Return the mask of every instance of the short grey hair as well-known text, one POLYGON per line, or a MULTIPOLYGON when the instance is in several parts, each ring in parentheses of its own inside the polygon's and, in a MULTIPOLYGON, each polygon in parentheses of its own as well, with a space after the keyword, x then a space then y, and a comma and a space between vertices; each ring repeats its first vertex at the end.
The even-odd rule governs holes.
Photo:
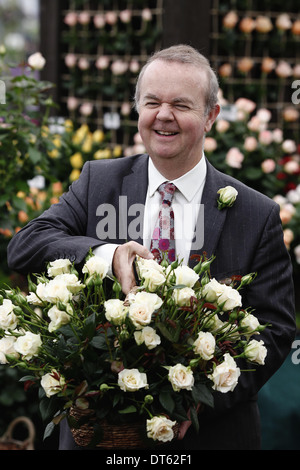
POLYGON ((217 77, 207 58, 194 48, 188 45, 181 44, 179 45, 175 45, 165 49, 155 52, 147 61, 141 70, 137 79, 134 100, 135 107, 137 111, 139 106, 141 82, 145 72, 149 65, 156 60, 160 60, 168 62, 175 62, 185 64, 190 64, 203 70, 206 72, 208 80, 207 79, 208 86, 205 94, 206 102, 206 115, 215 107, 218 102, 218 97, 219 85, 217 77))

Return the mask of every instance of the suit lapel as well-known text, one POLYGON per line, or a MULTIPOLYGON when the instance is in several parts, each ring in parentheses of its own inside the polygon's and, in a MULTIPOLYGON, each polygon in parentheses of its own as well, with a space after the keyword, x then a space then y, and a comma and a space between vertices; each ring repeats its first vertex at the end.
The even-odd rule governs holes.
MULTIPOLYGON (((197 255, 205 253, 208 258, 215 253, 218 242, 221 235, 223 226, 226 218, 227 209, 219 210, 217 204, 217 200, 218 196, 217 191, 224 186, 224 181, 222 177, 222 173, 219 172, 207 161, 207 169, 206 182, 203 191, 200 210, 204 210, 204 217, 198 216, 197 225, 202 224, 204 219, 204 227, 203 244, 202 248, 191 250, 190 256, 197 254, 197 255)), ((196 258, 192 258, 189 264, 193 268, 199 260, 196 258)), ((198 226, 197 233, 203 233, 203 227, 198 226)))
POLYGON ((122 200, 121 200, 119 217, 120 229, 121 238, 125 241, 133 240, 139 243, 143 244, 143 222, 145 205, 148 183, 148 155, 144 155, 137 159, 132 167, 130 172, 123 177, 122 188, 122 200))

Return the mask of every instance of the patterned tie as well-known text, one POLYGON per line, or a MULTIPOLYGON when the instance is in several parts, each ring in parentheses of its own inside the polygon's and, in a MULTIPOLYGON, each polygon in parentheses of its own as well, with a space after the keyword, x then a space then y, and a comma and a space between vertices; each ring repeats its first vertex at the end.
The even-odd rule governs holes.
POLYGON ((176 187, 173 183, 165 182, 159 186, 158 190, 162 198, 161 206, 158 217, 152 237, 150 249, 157 262, 161 263, 163 259, 169 262, 173 262, 175 259, 175 249, 174 226, 174 213, 171 204, 176 187))

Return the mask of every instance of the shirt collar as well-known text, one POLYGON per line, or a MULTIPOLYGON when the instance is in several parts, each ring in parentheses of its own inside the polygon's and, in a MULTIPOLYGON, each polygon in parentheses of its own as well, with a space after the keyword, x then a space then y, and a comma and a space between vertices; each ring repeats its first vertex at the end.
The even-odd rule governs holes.
MULTIPOLYGON (((172 181, 183 195, 189 202, 194 198, 195 194, 199 191, 205 180, 207 168, 206 167, 206 162, 204 154, 203 154, 202 158, 194 168, 180 177, 172 181)), ((166 178, 157 170, 152 161, 149 157, 148 173, 149 179, 148 177, 149 185, 148 189, 149 195, 151 198, 160 185, 161 184, 166 181, 166 178)))

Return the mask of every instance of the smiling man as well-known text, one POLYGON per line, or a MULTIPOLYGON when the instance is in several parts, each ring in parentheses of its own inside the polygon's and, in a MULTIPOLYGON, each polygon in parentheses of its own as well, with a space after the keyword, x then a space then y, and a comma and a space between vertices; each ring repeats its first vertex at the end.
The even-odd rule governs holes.
MULTIPOLYGON (((206 58, 189 46, 179 45, 158 52, 152 56, 142 70, 137 83, 135 100, 139 116, 139 130, 148 153, 114 160, 95 161, 86 163, 79 178, 61 198, 59 202, 16 234, 8 247, 8 262, 11 268, 24 273, 45 271, 46 262, 61 258, 69 258, 79 268, 91 247, 96 255, 108 258, 114 274, 121 282, 124 293, 128 293, 135 283, 133 264, 136 255, 151 259, 152 236, 159 213, 160 193, 163 194, 165 211, 162 226, 169 228, 170 244, 174 242, 177 256, 192 267, 194 261, 190 255, 217 255, 211 266, 212 277, 222 280, 231 276, 258 272, 256 280, 243 290, 243 307, 251 306, 260 323, 273 325, 262 332, 259 339, 263 340, 268 352, 264 367, 257 368, 255 373, 243 373, 236 388, 227 394, 215 393, 215 408, 200 407, 200 431, 197 435, 188 424, 182 427, 181 440, 169 446, 175 449, 260 449, 260 426, 256 394, 280 366, 289 353, 295 334, 294 301, 291 263, 284 244, 278 205, 265 196, 247 187, 238 181, 216 170, 207 160, 203 152, 204 136, 211 128, 219 112, 217 100, 218 81, 206 58), (232 207, 218 208, 218 191, 227 186, 233 187, 238 196, 232 207), (97 227, 108 205, 114 208, 112 226, 106 237, 98 238, 97 227), (140 235, 136 237, 125 228, 134 225, 137 206, 143 214, 140 235), (194 234, 204 233, 201 242, 193 243, 194 234), (161 190, 161 184, 167 182, 166 190, 161 190), (124 197, 128 211, 124 211, 124 197)), ((60 449, 77 448, 67 427, 62 424, 60 449)), ((248 367, 242 360, 239 365, 242 370, 248 367)))

